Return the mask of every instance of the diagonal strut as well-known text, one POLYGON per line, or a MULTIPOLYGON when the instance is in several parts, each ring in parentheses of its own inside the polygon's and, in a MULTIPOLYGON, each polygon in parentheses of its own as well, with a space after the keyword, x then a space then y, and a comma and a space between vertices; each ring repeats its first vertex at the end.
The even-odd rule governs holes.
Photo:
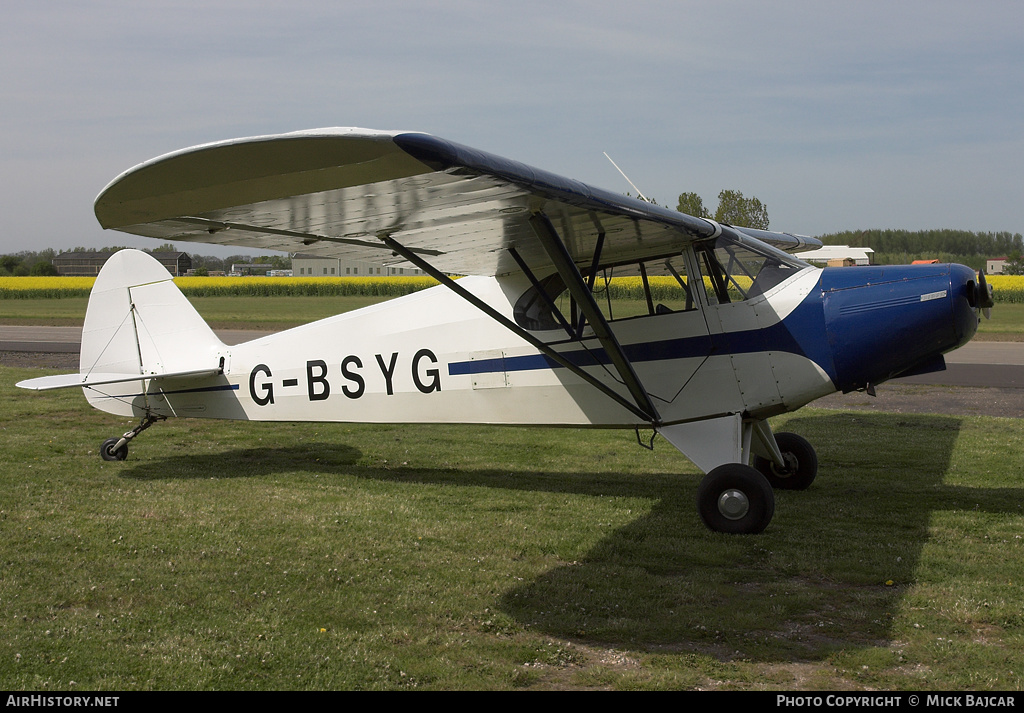
POLYGON ((553 361, 570 371, 614 400, 635 415, 652 425, 656 423, 649 412, 644 410, 583 369, 566 358, 547 344, 500 313, 485 302, 462 287, 452 278, 438 270, 426 260, 398 242, 387 233, 381 233, 377 236, 387 247, 419 268, 474 306, 536 348, 553 361))
POLYGON ((616 370, 629 391, 639 409, 644 413, 646 420, 655 425, 659 424, 661 420, 657 410, 606 320, 582 276, 548 217, 542 213, 535 213, 530 219, 531 226, 564 282, 581 309, 616 370))

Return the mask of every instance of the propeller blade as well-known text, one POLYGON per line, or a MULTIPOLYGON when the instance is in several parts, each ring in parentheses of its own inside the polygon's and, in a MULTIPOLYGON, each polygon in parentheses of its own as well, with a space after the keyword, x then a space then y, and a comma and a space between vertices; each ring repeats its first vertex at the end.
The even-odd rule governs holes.
POLYGON ((984 270, 979 270, 975 302, 976 306, 984 311, 987 319, 990 313, 990 309, 994 306, 993 291, 991 286, 987 284, 984 270))

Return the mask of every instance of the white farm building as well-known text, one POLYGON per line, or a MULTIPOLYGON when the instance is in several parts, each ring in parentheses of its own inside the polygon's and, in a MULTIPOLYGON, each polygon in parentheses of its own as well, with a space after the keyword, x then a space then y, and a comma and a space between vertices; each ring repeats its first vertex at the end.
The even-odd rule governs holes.
POLYGON ((870 248, 866 248, 837 245, 826 245, 816 250, 796 253, 796 257, 812 264, 825 266, 832 265, 840 265, 850 259, 854 265, 871 265, 871 255, 874 251, 870 248))

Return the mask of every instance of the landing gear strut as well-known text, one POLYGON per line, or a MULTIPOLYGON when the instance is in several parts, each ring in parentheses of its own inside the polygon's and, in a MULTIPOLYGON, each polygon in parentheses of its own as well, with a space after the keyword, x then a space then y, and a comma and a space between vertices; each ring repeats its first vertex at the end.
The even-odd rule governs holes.
POLYGON ((816 477, 818 466, 817 457, 814 449, 808 441, 797 434, 783 432, 775 434, 775 440, 786 464, 785 467, 780 467, 768 458, 755 457, 753 466, 765 476, 773 488, 791 490, 803 490, 808 488, 816 477))
POLYGON ((110 461, 122 461, 126 459, 128 452, 128 443, 135 437, 158 421, 165 420, 166 416, 146 414, 137 426, 119 438, 109 438, 100 445, 100 455, 103 460, 110 461))

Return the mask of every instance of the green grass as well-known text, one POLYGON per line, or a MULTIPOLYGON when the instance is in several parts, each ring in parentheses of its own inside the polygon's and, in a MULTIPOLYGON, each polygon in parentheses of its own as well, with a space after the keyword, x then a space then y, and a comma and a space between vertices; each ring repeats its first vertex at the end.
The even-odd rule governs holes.
MULTIPOLYGON (((213 328, 275 330, 288 328, 380 302, 389 298, 368 296, 326 297, 307 296, 301 297, 192 297, 188 299, 213 328)), ((78 326, 83 324, 88 297, 59 299, 0 300, 0 324, 78 326)))
POLYGON ((1024 304, 1012 303, 1001 303, 992 308, 989 319, 982 318, 979 324, 977 338, 995 340, 1024 341, 1024 304))
POLYGON ((803 434, 819 448, 820 476, 808 492, 779 494, 774 522, 760 537, 710 534, 695 516, 696 470, 661 440, 653 454, 636 446, 633 432, 470 427, 265 424, 181 420, 159 424, 134 441, 127 462, 101 462, 97 445, 131 424, 88 408, 78 392, 18 392, 13 382, 46 371, 0 368, 0 386, 7 394, 0 419, 5 454, 0 473, 0 688, 10 690, 265 689, 509 689, 513 688, 1019 690, 1024 669, 1024 517, 1018 464, 1024 456, 1024 424, 1010 419, 869 414, 806 409, 773 424, 803 434))

